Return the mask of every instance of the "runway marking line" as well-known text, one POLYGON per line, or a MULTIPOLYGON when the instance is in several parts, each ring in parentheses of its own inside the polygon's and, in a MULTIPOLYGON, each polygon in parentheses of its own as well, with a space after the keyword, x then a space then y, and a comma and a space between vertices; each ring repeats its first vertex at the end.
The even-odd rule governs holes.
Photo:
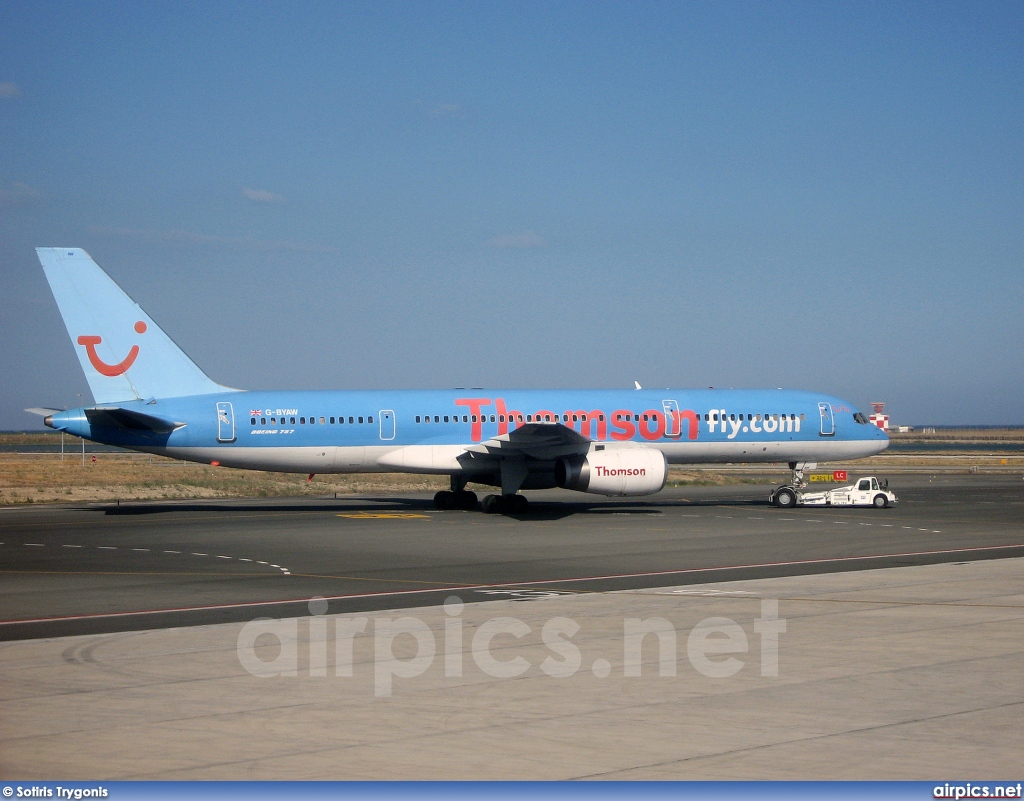
MULTIPOLYGON (((0 573, 6 572, 19 573, 74 574, 90 574, 94 573, 98 575, 108 574, 107 571, 46 571, 0 570, 0 573)), ((291 575, 289 569, 276 564, 271 564, 264 561, 258 561, 257 564, 266 565, 278 569, 285 575, 291 575)), ((227 560, 234 560, 252 563, 253 559, 239 558, 228 555, 216 555, 215 558, 227 560)), ((142 573, 116 571, 109 574, 115 575, 152 575, 149 571, 142 573)), ((47 547, 46 543, 21 543, 26 547, 47 547)), ((136 547, 129 549, 133 552, 140 552, 149 553, 152 549, 136 547)), ((79 544, 63 544, 59 547, 70 548, 84 548, 79 544)), ((117 546, 95 546, 99 549, 117 550, 117 546)), ((181 554, 181 551, 173 550, 163 550, 164 554, 181 554)), ((190 552, 195 556, 208 556, 208 553, 190 552)), ((175 573, 160 573, 168 575, 185 575, 187 574, 174 572, 175 573)))
MULTIPOLYGON (((977 553, 996 550, 1024 549, 1024 543, 960 549, 949 549, 803 560, 658 571, 514 582, 441 586, 432 590, 416 589, 323 596, 324 600, 345 600, 415 595, 427 592, 454 592, 494 588, 522 587, 526 588, 544 585, 635 578, 658 577, 718 572, 730 570, 808 565, 821 565, 840 562, 855 562, 916 556, 977 553)), ((308 603, 308 597, 276 600, 130 611, 109 613, 62 616, 17 620, 0 620, 0 625, 21 625, 62 621, 116 618, 145 615, 267 607, 276 605, 308 603)))

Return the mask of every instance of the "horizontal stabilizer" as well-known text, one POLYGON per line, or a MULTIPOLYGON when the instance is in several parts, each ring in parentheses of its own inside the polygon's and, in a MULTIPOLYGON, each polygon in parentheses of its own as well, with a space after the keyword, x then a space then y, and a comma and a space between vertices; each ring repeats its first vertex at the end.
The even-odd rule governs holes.
POLYGON ((91 426, 98 426, 123 429, 142 432, 146 431, 156 433, 168 433, 185 426, 185 423, 172 421, 139 412, 118 407, 99 407, 85 410, 85 414, 91 426))
POLYGON ((24 411, 46 417, 47 416, 57 413, 64 410, 52 408, 32 407, 34 408, 26 408, 24 411))

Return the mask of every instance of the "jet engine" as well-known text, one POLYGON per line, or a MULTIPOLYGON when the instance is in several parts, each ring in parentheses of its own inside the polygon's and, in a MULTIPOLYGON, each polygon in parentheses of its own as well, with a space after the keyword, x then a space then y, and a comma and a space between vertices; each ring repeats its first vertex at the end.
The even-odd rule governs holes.
POLYGON ((655 493, 663 488, 667 475, 667 464, 664 454, 659 450, 652 448, 624 448, 590 452, 584 456, 564 457, 555 462, 555 481, 558 487, 609 496, 641 496, 655 493))

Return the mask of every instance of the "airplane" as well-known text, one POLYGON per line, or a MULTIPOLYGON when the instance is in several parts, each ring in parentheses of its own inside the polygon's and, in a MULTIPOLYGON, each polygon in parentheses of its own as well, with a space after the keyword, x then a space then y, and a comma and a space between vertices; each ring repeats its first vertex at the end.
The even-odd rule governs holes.
POLYGON ((646 496, 662 490, 670 464, 788 463, 796 480, 805 463, 859 459, 885 450, 889 437, 852 404, 833 396, 809 391, 741 389, 636 389, 248 391, 223 386, 211 380, 82 248, 35 249, 94 397, 94 405, 69 410, 37 409, 46 426, 103 444, 216 466, 309 474, 391 472, 448 475, 451 489, 438 492, 433 501, 439 509, 478 509, 477 495, 465 487, 470 482, 500 489, 482 500, 483 512, 511 514, 527 511, 528 503, 521 491, 557 487, 609 496, 646 496))

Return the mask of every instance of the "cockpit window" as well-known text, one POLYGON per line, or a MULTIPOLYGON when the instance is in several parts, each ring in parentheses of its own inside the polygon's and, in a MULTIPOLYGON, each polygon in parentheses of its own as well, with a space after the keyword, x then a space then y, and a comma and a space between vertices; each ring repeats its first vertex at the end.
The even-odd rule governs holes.
POLYGON ((861 412, 853 413, 853 417, 856 423, 864 425, 868 424, 868 420, 866 416, 861 412))

